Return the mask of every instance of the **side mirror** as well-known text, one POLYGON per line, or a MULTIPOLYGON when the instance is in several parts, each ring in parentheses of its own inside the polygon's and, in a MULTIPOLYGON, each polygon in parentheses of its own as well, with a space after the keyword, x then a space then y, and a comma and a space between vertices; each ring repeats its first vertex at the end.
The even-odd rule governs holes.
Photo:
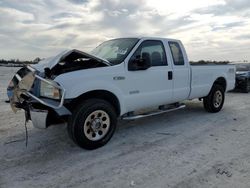
POLYGON ((141 70, 145 70, 151 67, 150 60, 147 58, 141 58, 140 54, 138 57, 137 55, 135 59, 131 59, 129 62, 128 66, 128 70, 132 71, 141 70))

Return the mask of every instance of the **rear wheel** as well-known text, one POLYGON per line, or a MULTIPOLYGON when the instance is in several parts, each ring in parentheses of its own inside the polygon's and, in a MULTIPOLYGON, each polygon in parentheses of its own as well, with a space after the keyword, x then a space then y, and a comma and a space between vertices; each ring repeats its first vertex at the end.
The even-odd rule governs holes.
POLYGON ((85 149, 95 149, 104 145, 110 140, 115 130, 117 121, 116 113, 112 105, 104 100, 98 99, 91 99, 86 101, 79 105, 69 120, 68 127, 68 131, 70 136, 76 144, 85 149))
POLYGON ((209 94, 207 97, 203 98, 203 104, 206 111, 213 113, 219 112, 222 108, 224 104, 225 94, 224 88, 222 86, 218 85, 214 85, 209 94))

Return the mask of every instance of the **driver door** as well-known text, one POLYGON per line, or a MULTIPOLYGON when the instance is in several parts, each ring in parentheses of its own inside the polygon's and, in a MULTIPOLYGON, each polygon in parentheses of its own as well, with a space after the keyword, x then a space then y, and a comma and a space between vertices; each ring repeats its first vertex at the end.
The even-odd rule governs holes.
POLYGON ((127 74, 126 78, 127 80, 126 84, 127 84, 125 93, 126 93, 125 103, 127 107, 127 111, 131 111, 138 110, 144 108, 156 106, 169 103, 172 99, 173 85, 173 81, 171 76, 172 70, 171 66, 168 65, 167 58, 164 45, 162 41, 158 40, 146 40, 141 43, 137 49, 131 57, 128 62, 127 74), (130 67, 137 67, 137 65, 133 65, 138 62, 138 58, 140 58, 140 62, 149 63, 150 67, 145 70, 133 68, 130 67))

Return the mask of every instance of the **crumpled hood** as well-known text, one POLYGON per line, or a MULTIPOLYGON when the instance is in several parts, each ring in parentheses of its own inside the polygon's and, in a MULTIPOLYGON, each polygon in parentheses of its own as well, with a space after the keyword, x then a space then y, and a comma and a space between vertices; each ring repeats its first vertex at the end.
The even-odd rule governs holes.
POLYGON ((105 59, 92 55, 88 53, 84 52, 74 49, 70 50, 67 50, 63 51, 60 53, 58 55, 47 58, 46 58, 42 60, 37 64, 36 65, 32 65, 32 67, 41 72, 45 71, 44 70, 44 68, 49 68, 51 69, 59 63, 60 61, 61 60, 73 52, 75 52, 79 53, 83 55, 87 58, 92 58, 105 63, 106 64, 110 66, 111 65, 110 62, 105 59))

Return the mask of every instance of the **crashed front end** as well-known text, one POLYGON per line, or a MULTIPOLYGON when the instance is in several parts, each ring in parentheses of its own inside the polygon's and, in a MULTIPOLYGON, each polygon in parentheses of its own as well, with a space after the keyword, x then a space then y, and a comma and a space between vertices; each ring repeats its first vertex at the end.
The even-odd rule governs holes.
POLYGON ((7 94, 9 98, 11 107, 14 112, 16 112, 21 109, 25 110, 26 121, 32 120, 34 127, 41 128, 47 128, 49 125, 48 116, 49 112, 58 114, 59 115, 63 115, 59 113, 66 110, 68 114, 70 112, 64 107, 63 107, 65 95, 65 89, 53 80, 44 78, 44 74, 38 71, 30 66, 25 66, 19 70, 14 76, 9 85, 7 89, 7 94))
POLYGON ((7 89, 7 94, 9 98, 11 106, 14 112, 16 112, 21 109, 25 109, 26 120, 31 120, 36 128, 47 128, 51 124, 59 123, 62 120, 67 120, 68 115, 71 115, 71 111, 65 106, 69 105, 72 99, 65 99, 65 89, 58 83, 54 81, 57 76, 67 73, 80 70, 97 68, 109 66, 111 65, 108 61, 92 55, 78 50, 72 49, 74 50, 67 50, 62 52, 56 56, 42 60, 38 64, 30 66, 25 66, 16 73, 10 83, 7 89))

